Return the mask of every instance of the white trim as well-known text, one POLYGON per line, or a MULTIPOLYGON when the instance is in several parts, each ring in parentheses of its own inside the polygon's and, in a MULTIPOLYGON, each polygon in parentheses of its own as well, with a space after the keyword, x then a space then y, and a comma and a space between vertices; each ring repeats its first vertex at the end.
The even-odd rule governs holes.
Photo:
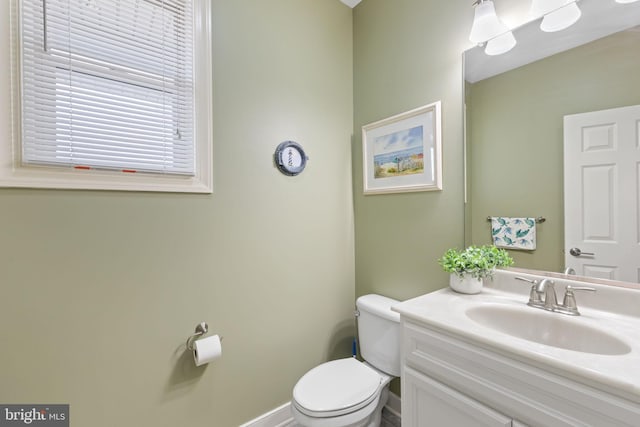
POLYGON ((386 409, 394 415, 400 417, 401 417, 401 398, 397 395, 395 393, 389 392, 389 397, 387 402, 385 406, 386 409))
POLYGON ((290 406, 290 402, 287 402, 279 407, 260 416, 240 426, 241 427, 285 427, 293 424, 294 420, 291 413, 290 406))
MULTIPOLYGON (((282 427, 293 426, 295 422, 291 414, 290 405, 292 403, 288 402, 240 426, 241 427, 282 427)), ((400 397, 389 391, 389 398, 385 407, 390 412, 399 417, 401 416, 401 401, 400 397)))
MULTIPOLYGON (((0 17, 9 12, 11 23, 8 28, 0 30, 3 36, 9 37, 11 41, 11 81, 0 81, 0 102, 11 103, 12 111, 11 122, 7 124, 7 118, 0 116, 0 187, 13 187, 136 191, 203 193, 213 193, 212 153, 212 138, 213 132, 211 120, 213 106, 212 93, 212 39, 211 2, 207 0, 194 0, 194 59, 195 85, 197 89, 194 93, 196 156, 196 175, 192 177, 154 174, 136 173, 134 177, 127 173, 96 170, 89 171, 41 166, 21 166, 20 157, 21 120, 20 113, 20 39, 19 22, 20 0, 12 0, 6 4, 1 4, 0 17), (7 133, 12 137, 8 140, 4 138, 7 133), (9 133, 1 129, 11 129, 9 133)), ((4 110, 5 105, 0 105, 0 110, 4 110)))

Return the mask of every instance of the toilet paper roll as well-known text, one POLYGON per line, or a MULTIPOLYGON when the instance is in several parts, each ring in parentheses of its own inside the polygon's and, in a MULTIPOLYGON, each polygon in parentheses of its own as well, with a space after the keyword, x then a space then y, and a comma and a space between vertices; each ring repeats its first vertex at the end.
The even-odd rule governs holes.
POLYGON ((200 366, 208 363, 222 356, 221 341, 219 335, 215 335, 197 340, 193 343, 194 349, 193 353, 196 366, 200 366))

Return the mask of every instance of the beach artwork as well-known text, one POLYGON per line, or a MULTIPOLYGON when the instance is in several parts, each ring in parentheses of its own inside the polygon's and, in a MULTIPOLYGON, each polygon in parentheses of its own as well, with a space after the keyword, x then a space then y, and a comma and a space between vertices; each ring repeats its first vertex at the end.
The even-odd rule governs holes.
POLYGON ((424 134, 424 130, 422 126, 417 126, 410 129, 400 131, 374 138, 373 147, 374 173, 374 179, 380 179, 399 176, 424 173, 424 146, 423 142, 424 134))
POLYGON ((442 190, 441 125, 440 100, 433 103, 362 126, 363 168, 363 194, 378 194, 421 191, 433 191, 442 190))

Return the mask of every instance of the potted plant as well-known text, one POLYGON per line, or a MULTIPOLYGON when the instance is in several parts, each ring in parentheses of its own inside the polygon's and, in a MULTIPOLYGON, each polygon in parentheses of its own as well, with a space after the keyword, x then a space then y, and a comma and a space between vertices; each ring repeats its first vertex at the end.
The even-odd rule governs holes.
POLYGON ((506 250, 498 248, 492 245, 485 245, 483 246, 470 246, 463 250, 451 249, 447 250, 443 256, 438 261, 445 271, 451 273, 450 278, 450 287, 456 291, 463 293, 473 294, 481 292, 483 279, 492 276, 496 267, 506 267, 513 264, 513 260, 506 250))

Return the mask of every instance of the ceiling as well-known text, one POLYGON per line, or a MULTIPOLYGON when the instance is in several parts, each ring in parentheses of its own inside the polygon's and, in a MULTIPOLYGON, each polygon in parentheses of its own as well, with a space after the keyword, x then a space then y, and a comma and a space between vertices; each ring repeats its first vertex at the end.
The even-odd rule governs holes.
POLYGON ((362 1, 360 0, 339 0, 343 3, 352 8, 354 7, 362 1))

